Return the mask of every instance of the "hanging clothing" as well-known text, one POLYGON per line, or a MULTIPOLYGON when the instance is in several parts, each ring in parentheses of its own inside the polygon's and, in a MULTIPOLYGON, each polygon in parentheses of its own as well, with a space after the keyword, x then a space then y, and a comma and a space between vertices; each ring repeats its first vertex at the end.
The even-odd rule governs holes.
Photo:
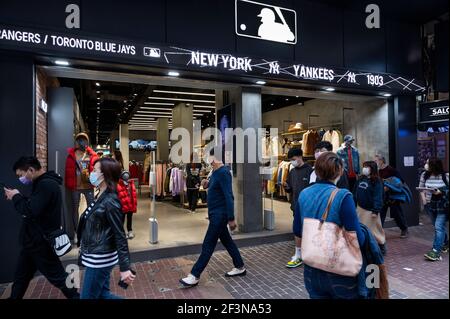
POLYGON ((327 141, 331 143, 333 147, 333 152, 337 152, 337 151, 342 143, 342 134, 337 130, 327 130, 324 134, 322 140, 323 141, 327 141))
POLYGON ((303 156, 313 156, 314 154, 314 150, 315 146, 320 140, 320 136, 318 132, 314 130, 309 130, 303 135, 303 139, 302 146, 303 156))

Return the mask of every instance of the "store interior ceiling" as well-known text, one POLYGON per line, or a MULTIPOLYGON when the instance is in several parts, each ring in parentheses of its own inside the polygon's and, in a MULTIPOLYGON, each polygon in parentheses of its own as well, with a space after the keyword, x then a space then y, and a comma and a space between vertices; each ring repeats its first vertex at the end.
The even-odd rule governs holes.
MULTIPOLYGON (((184 87, 162 86, 106 81, 84 80, 59 77, 61 87, 73 87, 79 106, 81 115, 84 120, 91 139, 95 144, 108 144, 112 131, 119 129, 119 123, 129 123, 130 130, 146 131, 151 130, 156 130, 156 122, 158 118, 168 118, 170 130, 172 126, 172 108, 179 103, 193 104, 195 120, 201 120, 203 128, 215 126, 215 91, 204 89, 192 89, 184 87)), ((311 98, 299 96, 289 96, 262 94, 262 113, 293 105, 302 105, 311 98)))

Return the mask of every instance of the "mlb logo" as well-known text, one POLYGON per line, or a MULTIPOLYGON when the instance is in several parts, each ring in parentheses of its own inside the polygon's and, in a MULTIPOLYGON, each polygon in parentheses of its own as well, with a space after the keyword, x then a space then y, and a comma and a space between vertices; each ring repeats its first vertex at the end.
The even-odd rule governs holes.
POLYGON ((144 47, 144 56, 155 58, 160 58, 161 54, 161 52, 159 48, 144 47))
POLYGON ((236 0, 235 5, 235 30, 237 35, 241 36, 263 40, 272 41, 288 44, 297 44, 297 18, 295 10, 248 0, 236 0))

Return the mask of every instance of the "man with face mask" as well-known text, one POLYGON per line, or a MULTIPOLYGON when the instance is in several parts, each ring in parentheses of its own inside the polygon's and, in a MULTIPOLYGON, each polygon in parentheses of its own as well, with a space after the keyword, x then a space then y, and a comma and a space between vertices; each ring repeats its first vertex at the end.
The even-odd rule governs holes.
MULTIPOLYGON (((322 142, 317 143, 314 150, 314 155, 316 160, 322 154, 326 152, 332 152, 333 146, 330 142, 326 141, 320 141, 322 142)), ((346 171, 344 168, 344 173, 340 178, 337 183, 337 187, 342 189, 346 189, 350 190, 346 171)), ((314 169, 310 176, 310 184, 311 184, 315 183, 317 179, 317 176, 314 169)))
MULTIPOLYGON (((293 213, 297 204, 299 195, 304 188, 308 187, 309 183, 310 175, 313 170, 311 166, 303 161, 303 153, 301 149, 297 148, 289 149, 288 155, 288 159, 292 162, 290 168, 284 187, 287 193, 291 194, 291 205, 290 207, 293 213)), ((287 263, 286 267, 291 268, 296 268, 302 264, 300 248, 301 246, 301 239, 295 238, 296 247, 294 256, 292 256, 291 260, 287 263)))
POLYGON ((94 202, 94 194, 92 186, 89 181, 89 175, 93 170, 95 161, 98 159, 98 155, 89 146, 89 136, 85 133, 80 133, 76 136, 74 148, 68 148, 68 155, 66 160, 65 173, 65 185, 71 194, 72 206, 70 220, 72 229, 67 230, 69 235, 76 234, 78 226, 79 214, 79 209, 81 194, 83 194, 89 207, 94 202))
POLYGON ((43 274, 50 283, 61 290, 68 299, 79 299, 79 294, 75 288, 68 288, 66 284, 67 274, 54 250, 46 239, 47 235, 61 228, 61 218, 62 198, 60 186, 62 182, 62 178, 54 172, 45 172, 36 157, 22 157, 13 165, 13 170, 18 177, 20 182, 25 185, 32 185, 31 196, 27 198, 16 189, 4 189, 6 198, 14 203, 15 209, 23 218, 22 227, 20 237, 22 248, 20 253, 11 293, 11 299, 22 299, 25 294, 29 284, 37 271, 43 274))

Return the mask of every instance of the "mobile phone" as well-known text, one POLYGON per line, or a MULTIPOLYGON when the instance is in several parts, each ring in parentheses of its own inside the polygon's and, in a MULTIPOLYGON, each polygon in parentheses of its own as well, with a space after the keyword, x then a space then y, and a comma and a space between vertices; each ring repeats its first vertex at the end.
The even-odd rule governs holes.
MULTIPOLYGON (((129 285, 123 281, 122 282, 122 278, 118 283, 118 285, 122 288, 126 290, 127 289, 129 285)), ((134 276, 135 274, 136 276, 136 272, 134 270, 130 269, 130 270, 134 276)))
POLYGON ((3 189, 3 188, 12 189, 13 189, 13 188, 6 184, 2 182, 0 182, 0 189, 4 190, 3 189))

